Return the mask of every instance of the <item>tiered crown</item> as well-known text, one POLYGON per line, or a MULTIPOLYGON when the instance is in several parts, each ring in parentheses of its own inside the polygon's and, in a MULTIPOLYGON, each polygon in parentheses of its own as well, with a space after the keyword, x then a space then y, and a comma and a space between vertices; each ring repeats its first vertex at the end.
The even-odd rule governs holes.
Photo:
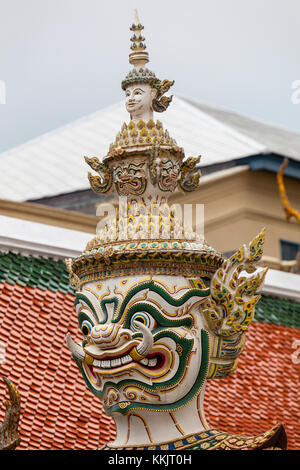
MULTIPOLYGON (((157 274, 181 275, 189 277, 205 277, 210 278, 223 261, 221 255, 204 241, 203 236, 194 233, 192 227, 188 227, 182 216, 167 204, 167 197, 178 190, 191 191, 199 187, 200 171, 195 168, 201 157, 184 159, 184 152, 159 121, 132 118, 128 124, 124 123, 108 153, 101 163, 97 157, 85 157, 92 170, 98 172, 97 177, 89 172, 89 180, 93 190, 97 193, 105 194, 115 192, 117 195, 127 197, 126 213, 121 213, 120 209, 105 221, 98 224, 97 235, 88 245, 80 257, 66 262, 72 278, 77 288, 88 281, 120 276, 146 273, 157 274)), ((133 32, 131 50, 128 61, 135 67, 128 74, 122 84, 123 90, 135 83, 145 83, 156 89, 155 98, 149 105, 150 114, 154 111, 162 112, 166 109, 171 100, 163 95, 173 83, 167 80, 161 81, 145 65, 150 61, 142 33, 143 29, 136 12, 134 22, 130 28, 133 32)))
POLYGON ((137 123, 130 121, 129 124, 123 123, 121 130, 117 135, 115 141, 110 146, 108 156, 103 160, 106 162, 115 157, 119 157, 126 154, 128 152, 133 152, 151 149, 155 144, 159 144, 160 148, 169 150, 173 153, 180 154, 184 157, 184 150, 178 146, 175 139, 171 138, 168 131, 163 129, 163 124, 159 121, 155 122, 150 119, 146 124, 142 119, 137 123))

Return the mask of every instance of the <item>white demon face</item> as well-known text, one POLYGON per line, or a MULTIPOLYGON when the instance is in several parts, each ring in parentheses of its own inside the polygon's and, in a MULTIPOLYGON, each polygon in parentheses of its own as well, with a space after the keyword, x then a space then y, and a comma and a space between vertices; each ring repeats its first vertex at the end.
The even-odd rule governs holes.
POLYGON ((158 409, 162 411, 181 407, 198 393, 206 376, 208 360, 208 336, 203 327, 200 311, 201 304, 209 293, 209 289, 201 289, 193 287, 188 280, 183 277, 157 275, 156 277, 139 275, 132 278, 117 278, 85 284, 81 292, 77 293, 75 303, 79 324, 84 338, 81 346, 74 343, 69 336, 68 344, 88 386, 95 395, 99 396, 108 415, 117 412, 125 413, 132 409, 158 409))

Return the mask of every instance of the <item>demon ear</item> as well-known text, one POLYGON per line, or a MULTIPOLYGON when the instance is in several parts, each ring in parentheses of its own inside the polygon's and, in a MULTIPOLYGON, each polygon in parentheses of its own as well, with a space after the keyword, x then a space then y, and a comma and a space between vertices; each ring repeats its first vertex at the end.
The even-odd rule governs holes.
POLYGON ((215 273, 211 281, 211 293, 202 305, 203 313, 209 327, 211 334, 214 339, 213 352, 211 356, 211 364, 208 378, 223 377, 232 373, 236 367, 238 357, 242 352, 245 341, 245 333, 253 318, 255 306, 261 297, 255 293, 261 288, 268 268, 258 270, 256 265, 261 259, 265 237, 265 231, 263 230, 248 246, 244 245, 228 259, 224 261, 222 265, 215 273), (242 272, 246 272, 248 276, 242 275, 242 272))

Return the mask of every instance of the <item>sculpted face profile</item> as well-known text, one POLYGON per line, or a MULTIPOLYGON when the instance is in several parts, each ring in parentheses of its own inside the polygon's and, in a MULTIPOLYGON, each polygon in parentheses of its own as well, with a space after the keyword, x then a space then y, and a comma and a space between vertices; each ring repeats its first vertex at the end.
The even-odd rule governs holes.
POLYGON ((116 440, 105 445, 102 449, 145 449, 149 450, 212 449, 253 449, 269 447, 270 438, 273 445, 284 445, 284 430, 279 426, 257 437, 231 436, 225 432, 210 428, 206 420, 203 405, 203 397, 207 380, 225 377, 233 372, 244 346, 246 331, 252 320, 255 306, 260 297, 255 293, 262 285, 266 270, 256 267, 262 256, 264 230, 247 246, 242 247, 227 260, 192 229, 187 236, 182 222, 168 204, 167 195, 180 189, 187 192, 198 188, 200 175, 196 168, 199 158, 190 157, 184 161, 184 152, 163 128, 161 123, 152 119, 153 111, 163 112, 172 100, 163 95, 173 83, 167 80, 161 81, 144 65, 149 61, 141 33, 143 27, 136 16, 132 29, 130 62, 134 67, 121 83, 126 96, 126 108, 130 115, 130 123, 124 123, 102 163, 95 157, 85 159, 98 176, 88 175, 94 192, 105 194, 112 192, 120 196, 128 196, 125 213, 117 212, 111 224, 107 223, 89 243, 80 256, 66 261, 71 281, 76 290, 75 307, 83 341, 77 345, 68 334, 66 341, 88 387, 103 404, 105 412, 113 418, 116 426, 116 440))
POLYGON ((152 103, 157 94, 157 90, 153 88, 148 84, 137 83, 127 86, 125 91, 126 103, 126 109, 130 115, 130 119, 135 122, 142 120, 146 122, 153 118, 153 110, 152 103))

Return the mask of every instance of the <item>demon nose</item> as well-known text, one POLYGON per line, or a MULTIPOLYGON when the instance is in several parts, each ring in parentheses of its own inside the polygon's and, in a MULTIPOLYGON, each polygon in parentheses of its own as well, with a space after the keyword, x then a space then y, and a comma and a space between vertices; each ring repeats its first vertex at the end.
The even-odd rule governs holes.
POLYGON ((120 325, 114 324, 109 324, 107 325, 97 325, 93 327, 91 331, 90 338, 91 342, 98 346, 99 348, 103 349, 107 349, 119 347, 130 340, 131 340, 131 331, 123 329, 120 325))

